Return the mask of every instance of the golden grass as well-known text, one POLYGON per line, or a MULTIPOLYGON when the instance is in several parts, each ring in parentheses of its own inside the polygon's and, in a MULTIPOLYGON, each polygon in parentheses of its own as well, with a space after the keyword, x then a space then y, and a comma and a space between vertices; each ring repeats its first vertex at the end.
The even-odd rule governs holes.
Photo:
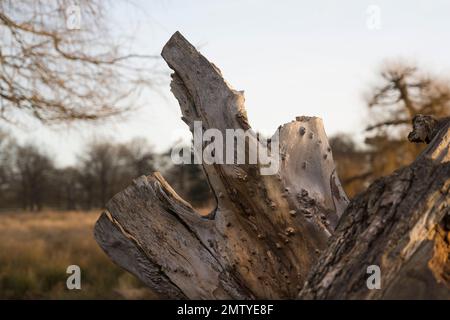
POLYGON ((153 298, 157 297, 148 290, 135 278, 112 263, 96 243, 93 237, 93 225, 101 212, 55 212, 48 211, 39 213, 0 213, 0 299, 126 299, 153 298), (66 285, 66 267, 73 264, 80 266, 81 270, 81 290, 67 290, 66 285))

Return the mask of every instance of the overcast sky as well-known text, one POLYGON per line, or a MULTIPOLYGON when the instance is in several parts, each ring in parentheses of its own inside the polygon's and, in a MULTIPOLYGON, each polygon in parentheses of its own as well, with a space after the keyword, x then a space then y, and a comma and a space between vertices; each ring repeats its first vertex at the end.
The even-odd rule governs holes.
MULTIPOLYGON (((270 136, 279 125, 292 120, 298 115, 314 115, 323 118, 328 136, 342 131, 360 137, 367 120, 363 94, 375 81, 375 75, 385 58, 400 58, 415 61, 424 69, 444 75, 450 71, 450 1, 245 1, 177 1, 173 0, 135 1, 136 5, 124 4, 116 6, 112 15, 119 30, 131 30, 136 37, 135 48, 149 54, 159 54, 165 43, 177 29, 208 58, 221 69, 226 80, 236 89, 245 91, 247 113, 253 128, 270 136), (374 9, 368 9, 371 5, 380 10, 380 25, 369 18, 374 9)), ((178 106, 169 89, 169 70, 161 60, 161 67, 166 73, 166 84, 160 87, 158 93, 144 96, 145 108, 134 115, 136 119, 93 129, 52 131, 37 127, 20 134, 22 140, 31 140, 42 144, 53 153, 58 163, 63 165, 72 163, 82 144, 95 135, 123 141, 139 136, 145 136, 160 152, 181 137, 188 138, 190 132, 181 120, 178 106)))

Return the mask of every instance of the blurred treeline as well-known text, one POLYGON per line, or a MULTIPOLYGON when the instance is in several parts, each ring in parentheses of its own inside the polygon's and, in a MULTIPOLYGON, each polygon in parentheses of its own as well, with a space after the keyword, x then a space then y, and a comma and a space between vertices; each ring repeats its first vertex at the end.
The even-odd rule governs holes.
POLYGON ((88 210, 100 208, 104 208, 108 200, 131 183, 133 179, 142 175, 148 175, 156 170, 161 171, 177 192, 196 206, 208 205, 211 197, 210 191, 200 165, 171 165, 170 152, 160 154, 154 153, 145 139, 135 139, 126 143, 118 143, 107 140, 88 143, 78 157, 76 165, 63 168, 56 166, 50 155, 36 145, 32 144, 18 144, 14 138, 4 132, 0 132, 0 209, 19 209, 37 211, 47 208, 63 210, 88 210))

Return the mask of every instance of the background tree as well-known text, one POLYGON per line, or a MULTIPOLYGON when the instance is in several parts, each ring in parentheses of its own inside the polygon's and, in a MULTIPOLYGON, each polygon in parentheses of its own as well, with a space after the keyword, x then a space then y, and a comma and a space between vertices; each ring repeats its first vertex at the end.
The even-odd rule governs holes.
POLYGON ((85 202, 87 208, 96 207, 104 207, 106 201, 129 184, 135 178, 141 175, 149 175, 154 169, 154 156, 149 145, 142 139, 135 139, 128 143, 119 144, 119 143, 100 141, 90 143, 86 148, 85 152, 80 158, 79 178, 82 188, 85 193, 85 202))
POLYGON ((36 148, 35 146, 29 144, 24 146, 18 146, 15 155, 15 167, 17 179, 17 185, 19 201, 21 201, 23 209, 28 209, 34 211, 38 211, 42 209, 47 188, 49 184, 49 176, 54 167, 53 163, 49 156, 36 148))
POLYGON ((99 143, 95 142, 87 146, 87 149, 81 161, 81 171, 86 174, 92 177, 93 188, 91 189, 94 195, 90 197, 95 199, 95 205, 98 207, 104 207, 107 201, 113 194, 113 187, 115 183, 117 174, 116 169, 117 160, 116 151, 112 145, 106 142, 101 142, 99 143))
POLYGON ((368 105, 370 109, 370 117, 375 121, 367 129, 368 136, 366 142, 372 151, 370 159, 372 167, 372 179, 389 174, 396 169, 412 162, 425 146, 409 143, 401 138, 406 136, 411 127, 412 120, 416 114, 423 114, 432 115, 438 118, 450 115, 450 82, 435 75, 426 75, 415 66, 409 64, 392 62, 386 64, 380 72, 381 80, 381 85, 374 88, 368 100, 368 105))
POLYGON ((0 203, 11 202, 14 197, 12 194, 11 189, 13 174, 13 166, 12 162, 13 150, 16 144, 15 140, 6 132, 0 130, 0 203))
POLYGON ((115 33, 113 42, 108 27, 107 14, 112 5, 109 1, 87 0, 78 1, 76 6, 81 14, 79 29, 74 29, 66 23, 74 18, 73 1, 33 1, 29 0, 21 1, 5 0, 0 2, 0 118, 9 122, 24 123, 26 118, 33 118, 45 123, 65 122, 75 120, 94 120, 120 114, 130 109, 141 90, 149 87, 152 83, 149 75, 154 75, 154 69, 135 65, 136 59, 150 59, 154 57, 132 53, 126 50, 119 35, 115 33))
POLYGON ((83 187, 79 180, 80 172, 78 168, 71 166, 68 167, 55 169, 52 173, 51 178, 51 184, 48 189, 47 193, 49 194, 47 201, 47 205, 64 210, 72 210, 83 209, 82 204, 83 187))
POLYGON ((155 163, 156 159, 152 148, 144 138, 135 138, 129 142, 118 146, 118 156, 122 163, 122 174, 126 176, 128 175, 130 180, 141 175, 147 175, 155 170, 155 163))
POLYGON ((384 65, 380 72, 381 85, 375 87, 368 97, 368 105, 371 110, 371 117, 376 119, 367 129, 368 133, 374 131, 380 133, 391 128, 399 128, 403 130, 402 134, 410 129, 410 123, 415 114, 432 114, 439 118, 447 116, 450 108, 450 85, 448 81, 435 75, 428 75, 423 73, 414 65, 402 63, 389 62, 384 65))
POLYGON ((372 88, 367 96, 367 105, 369 109, 369 118, 373 120, 367 128, 366 133, 365 146, 358 145, 348 136, 339 135, 331 139, 330 143, 337 163, 337 168, 345 190, 351 197, 363 190, 376 178, 390 174, 395 170, 411 163, 423 149, 423 145, 410 143, 404 139, 411 127, 412 120, 416 114, 423 114, 432 115, 439 119, 450 115, 450 81, 433 74, 426 74, 413 65, 395 62, 388 62, 382 68, 379 75, 379 85, 372 88))

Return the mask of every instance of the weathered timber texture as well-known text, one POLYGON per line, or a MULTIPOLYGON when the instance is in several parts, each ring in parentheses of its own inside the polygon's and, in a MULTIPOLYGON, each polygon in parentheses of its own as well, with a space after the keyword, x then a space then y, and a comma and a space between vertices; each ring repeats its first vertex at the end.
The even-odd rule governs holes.
MULTIPOLYGON (((448 119, 439 120, 429 116, 417 115, 413 121, 413 130, 408 137, 411 142, 427 142, 429 147, 412 164, 376 181, 349 204, 341 187, 321 120, 314 117, 301 117, 279 128, 279 134, 272 137, 271 150, 275 141, 279 141, 281 160, 280 171, 274 175, 261 175, 262 164, 202 164, 218 205, 208 216, 201 216, 187 203, 176 194, 159 173, 138 178, 130 186, 110 200, 94 230, 97 241, 114 262, 134 274, 163 298, 218 299, 292 298, 313 299, 358 299, 423 298, 450 299, 450 233, 449 195, 450 185, 450 125, 448 119), (367 269, 371 264, 381 267, 381 290, 369 290, 366 285, 367 269)), ((248 139, 265 150, 260 138, 252 131, 245 112, 243 93, 232 89, 224 80, 219 70, 176 32, 163 49, 162 56, 173 70, 171 88, 180 105, 184 121, 194 132, 194 121, 201 121, 204 129, 216 129, 225 135, 225 129, 250 129, 248 139)))
POLYGON ((437 119, 433 116, 417 114, 413 119, 412 123, 413 127, 413 131, 408 135, 408 140, 411 142, 420 143, 422 142, 429 143, 436 135, 446 124, 450 119, 449 117, 441 119, 437 119))
MULTIPOLYGON (((110 200, 95 227, 95 237, 100 245, 113 261, 135 275, 164 298, 214 299, 296 298, 309 271, 316 261, 320 252, 326 248, 328 239, 348 202, 335 171, 335 166, 322 121, 314 117, 297 117, 297 119, 280 127, 278 138, 275 134, 272 142, 279 141, 281 157, 279 173, 274 175, 261 175, 261 164, 202 164, 218 205, 207 217, 202 217, 187 203, 178 196, 158 173, 136 179, 133 184, 110 200)), ((162 50, 162 56, 173 71, 171 88, 180 105, 184 120, 193 132, 194 121, 201 121, 204 129, 215 128, 225 135, 225 129, 251 130, 248 138, 262 148, 267 148, 252 131, 246 116, 243 93, 232 89, 223 78, 219 70, 195 49, 178 31, 171 38, 162 50)))
POLYGON ((367 190, 352 200, 342 216, 328 247, 322 254, 320 259, 311 272, 299 298, 315 299, 450 299, 450 166, 450 121, 446 119, 438 121, 426 116, 417 116, 413 123, 414 130, 408 135, 411 141, 431 142, 414 163, 374 182, 367 190), (381 269, 381 290, 369 290, 366 285, 367 274, 366 270, 369 265, 378 265, 381 269))

